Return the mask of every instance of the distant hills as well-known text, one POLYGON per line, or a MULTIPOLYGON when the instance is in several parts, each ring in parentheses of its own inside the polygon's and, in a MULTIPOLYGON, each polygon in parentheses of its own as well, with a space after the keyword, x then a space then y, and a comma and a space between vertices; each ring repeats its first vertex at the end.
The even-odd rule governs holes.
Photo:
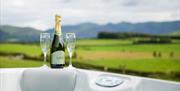
MULTIPOLYGON (((62 29, 64 33, 67 32, 75 32, 79 38, 96 38, 99 32, 103 32, 101 31, 108 32, 133 32, 149 34, 153 34, 157 35, 162 34, 168 34, 180 30, 180 21, 173 21, 169 22, 154 22, 138 23, 129 23, 125 22, 116 24, 108 23, 110 24, 100 25, 92 23, 84 23, 76 25, 70 26, 63 26, 62 29)), ((47 31, 51 31, 54 29, 50 29, 47 31)))
MULTIPOLYGON (((179 36, 180 26, 180 21, 172 21, 168 22, 154 22, 136 23, 131 23, 125 22, 114 24, 111 23, 103 25, 100 25, 92 23, 84 23, 76 25, 70 25, 62 26, 62 29, 63 33, 70 32, 74 32, 76 33, 78 38, 96 38, 99 32, 103 32, 101 31, 108 32, 132 32, 149 34, 158 35, 162 35, 166 34, 174 36, 179 36)), ((32 28, 27 27, 21 28, 23 27, 18 27, 7 25, 0 25, 0 42, 35 42, 39 41, 39 33, 43 31, 39 30, 32 28)), ((48 29, 47 32, 53 33, 54 31, 54 29, 48 29)))
POLYGON ((33 29, 35 28, 24 27, 24 28, 12 26, 6 25, 4 26, 0 26, 0 42, 34 42, 39 41, 39 35, 41 31, 39 30, 33 29))

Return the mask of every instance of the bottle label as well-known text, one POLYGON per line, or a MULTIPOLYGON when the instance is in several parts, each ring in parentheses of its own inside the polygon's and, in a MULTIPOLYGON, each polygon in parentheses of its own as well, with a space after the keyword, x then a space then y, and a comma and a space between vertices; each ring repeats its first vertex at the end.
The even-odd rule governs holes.
POLYGON ((51 56, 52 64, 65 64, 65 55, 64 51, 57 51, 51 54, 51 56))

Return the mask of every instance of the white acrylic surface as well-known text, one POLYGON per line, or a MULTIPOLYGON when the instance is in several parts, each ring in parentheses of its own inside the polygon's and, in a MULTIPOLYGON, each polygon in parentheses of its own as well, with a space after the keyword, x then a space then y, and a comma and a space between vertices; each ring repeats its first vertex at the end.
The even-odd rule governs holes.
POLYGON ((180 83, 178 82, 166 81, 162 80, 152 79, 140 77, 126 75, 118 74, 103 72, 94 71, 78 69, 74 70, 60 69, 56 70, 48 69, 41 70, 37 70, 37 68, 10 68, 8 69, 0 69, 0 91, 51 91, 180 91, 180 83), (123 80, 123 83, 115 87, 104 87, 100 86, 95 83, 96 79, 100 76, 107 76, 116 77, 123 80))

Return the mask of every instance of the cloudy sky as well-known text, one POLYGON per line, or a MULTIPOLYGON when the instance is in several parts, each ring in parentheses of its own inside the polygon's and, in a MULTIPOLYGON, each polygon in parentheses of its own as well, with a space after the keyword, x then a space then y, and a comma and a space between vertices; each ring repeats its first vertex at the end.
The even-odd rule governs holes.
POLYGON ((0 24, 3 25, 10 25, 26 27, 33 27, 37 29, 46 30, 44 29, 52 28, 54 25, 54 16, 56 13, 62 15, 62 24, 67 25, 72 25, 86 22, 90 22, 100 24, 114 23, 125 22, 131 22, 135 23, 139 22, 156 21, 167 21, 180 20, 180 0, 0 0, 0 24))

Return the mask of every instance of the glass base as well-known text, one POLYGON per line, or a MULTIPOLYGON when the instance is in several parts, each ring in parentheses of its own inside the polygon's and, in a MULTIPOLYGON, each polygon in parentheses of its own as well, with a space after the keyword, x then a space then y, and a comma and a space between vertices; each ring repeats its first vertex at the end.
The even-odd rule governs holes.
POLYGON ((72 69, 76 69, 71 65, 70 65, 66 68, 72 69))
POLYGON ((45 69, 49 68, 45 63, 44 65, 39 68, 44 68, 45 69))

